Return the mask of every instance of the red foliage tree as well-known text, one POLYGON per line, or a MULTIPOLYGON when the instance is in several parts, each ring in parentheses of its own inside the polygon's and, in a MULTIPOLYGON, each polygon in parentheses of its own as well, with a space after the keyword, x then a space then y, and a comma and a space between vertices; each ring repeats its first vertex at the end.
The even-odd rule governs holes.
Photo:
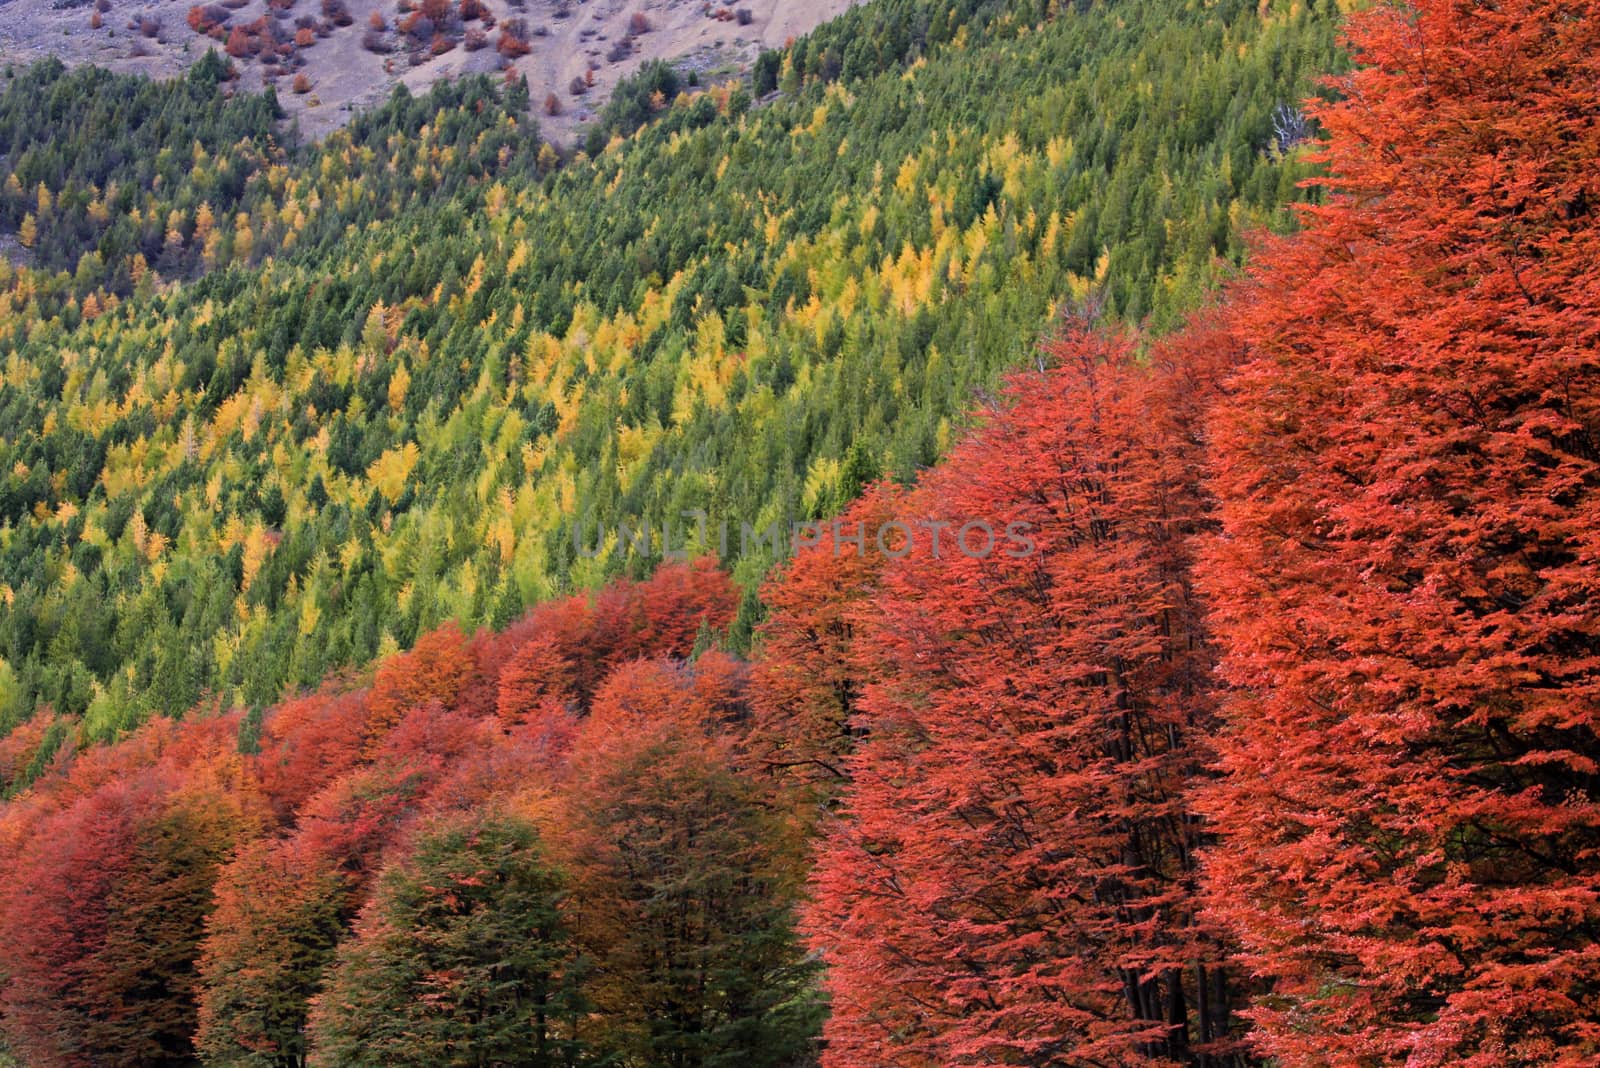
POLYGON ((719 635, 732 623, 739 604, 739 591, 727 574, 718 569, 714 560, 704 559, 688 564, 669 562, 644 582, 620 580, 605 587, 593 599, 577 596, 539 605, 497 637, 488 640, 474 653, 484 674, 500 680, 502 687, 492 702, 506 721, 513 721, 532 707, 528 702, 559 693, 584 706, 611 668, 635 659, 660 657, 687 658, 702 639, 719 635), (541 643, 535 651, 524 647, 533 639, 541 643))
MULTIPOLYGON (((358 767, 327 785, 298 808, 291 836, 245 849, 219 874, 216 911, 207 926, 198 966, 203 982, 198 1015, 198 1048, 219 1064, 260 1057, 270 1063, 304 1064, 309 1003, 333 960, 336 945, 364 903, 386 852, 403 846, 418 815, 441 805, 440 792, 476 768, 475 758, 491 737, 469 718, 431 703, 408 713, 371 754, 371 763, 358 767)), ((474 788, 454 797, 465 806, 483 800, 482 783, 472 782, 474 788)))
POLYGON ((1493 5, 1421 0, 1405 7, 1374 5, 1350 22, 1360 68, 1339 83, 1339 102, 1320 106, 1333 198, 1306 213, 1306 232, 1267 249, 1236 310, 1237 329, 1252 351, 1217 419, 1217 477, 1224 527, 1205 564, 1231 683, 1221 755, 1227 774, 1207 805, 1228 836, 1208 866, 1214 907, 1246 943, 1248 966, 1275 984, 1253 1011, 1262 1050, 1290 1064, 1593 1065, 1600 1053, 1600 571, 1600 23, 1591 6, 1555 0, 1515 0, 1493 5))
POLYGON ((520 19, 511 19, 502 25, 496 43, 497 52, 508 58, 515 58, 527 55, 533 48, 527 39, 525 22, 520 19))
POLYGON ((456 625, 449 623, 419 638, 411 650, 391 657, 378 668, 367 702, 369 738, 376 739, 397 725, 411 710, 434 703, 444 706, 452 705, 475 674, 473 658, 469 653, 467 640, 456 625))
POLYGON ((216 889, 216 908, 209 920, 197 967, 202 983, 196 1046, 209 1063, 232 1063, 305 1064, 305 1033, 310 1001, 332 961, 337 943, 354 916, 357 900, 351 876, 339 869, 344 859, 309 850, 306 838, 253 844, 222 870, 216 889))
POLYGON ((265 715, 255 764, 263 789, 281 822, 288 822, 305 801, 359 762, 368 712, 364 692, 344 692, 326 689, 317 693, 284 701, 265 715))
POLYGON ((228 55, 236 59, 241 59, 251 55, 256 51, 257 45, 255 40, 243 27, 235 26, 229 32, 224 49, 228 55))
POLYGON ((140 830, 160 817, 162 790, 157 783, 146 781, 136 785, 101 789, 39 822, 32 847, 13 859, 0 909, 0 949, 6 979, 0 993, 8 1042, 27 1062, 47 1066, 88 1066, 107 1051, 90 1046, 84 1031, 101 1005, 88 989, 111 922, 107 903, 129 866, 140 830))
POLYGON ((82 762, 65 780, 25 804, 42 810, 25 845, 7 858, 8 879, 0 893, 0 1000, 8 1043, 30 1063, 45 1066, 184 1063, 191 1060, 196 1007, 195 957, 218 866, 239 842, 259 832, 262 812, 228 736, 205 723, 187 730, 171 726, 142 732, 114 759, 82 762))
POLYGON ((27 771, 46 739, 55 717, 44 709, 0 738, 0 790, 9 790, 27 771))
POLYGON ((853 744, 849 719, 875 659, 871 651, 858 649, 856 640, 885 559, 878 545, 878 531, 894 518, 895 493, 885 486, 868 492, 836 521, 822 528, 817 544, 805 548, 769 579, 761 592, 769 613, 759 632, 760 648, 752 685, 754 719, 749 746, 753 759, 786 781, 820 785, 825 796, 844 782, 844 761, 853 744))
POLYGON ((714 635, 725 630, 733 621, 740 599, 738 589, 713 558, 705 557, 690 563, 666 563, 647 579, 639 583, 616 582, 602 590, 595 599, 595 639, 605 651, 606 662, 611 666, 642 657, 688 658, 703 635, 714 635))
POLYGON ((574 666, 565 654, 562 641, 555 634, 540 634, 528 640, 513 654, 501 670, 497 698, 497 714, 503 725, 510 728, 534 715, 552 711, 566 711, 574 702, 574 666))
MULTIPOLYGON (((869 655, 881 661, 851 724, 866 733, 850 759, 842 816, 822 847, 807 926, 828 961, 832 1011, 824 1065, 1120 1064, 1225 1063, 1237 1050, 1228 1017, 1238 997, 1217 934, 1196 920, 1195 859, 1203 834, 1186 801, 1204 763, 1212 710, 1208 646, 1190 581, 1189 539, 1202 519, 1194 428, 1174 425, 1165 401, 1173 383, 1142 365, 1127 338, 1076 331, 1051 348, 1059 368, 1014 379, 1009 402, 902 503, 898 518, 927 533, 883 568, 869 632, 852 636, 856 653, 822 652, 824 665, 869 655), (950 524, 936 550, 937 523, 950 524)), ((789 688, 832 714, 837 694, 806 695, 803 678, 789 688)), ((841 620, 837 606, 814 596, 829 619, 841 620)))
POLYGON ((663 724, 672 724, 685 731, 696 732, 724 744, 731 741, 746 719, 745 695, 748 673, 743 663, 723 652, 710 651, 694 662, 663 659, 633 661, 616 668, 596 693, 589 712, 590 730, 609 731, 622 734, 651 730, 663 724))

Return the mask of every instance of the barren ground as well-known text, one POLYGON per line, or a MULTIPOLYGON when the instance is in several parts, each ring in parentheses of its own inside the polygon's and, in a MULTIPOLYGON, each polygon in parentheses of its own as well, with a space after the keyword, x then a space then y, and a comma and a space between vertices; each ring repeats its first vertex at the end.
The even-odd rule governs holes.
MULTIPOLYGON (((776 46, 839 14, 859 0, 736 0, 726 5, 695 0, 519 0, 481 0, 499 23, 521 17, 529 27, 530 54, 507 61, 493 47, 501 27, 487 31, 488 47, 469 52, 461 46, 413 67, 404 50, 381 56, 362 47, 372 12, 378 11, 392 28, 401 16, 394 0, 344 0, 354 23, 335 29, 295 53, 311 89, 298 95, 287 71, 275 81, 281 103, 307 136, 318 138, 347 121, 353 111, 382 100, 398 80, 419 91, 438 79, 466 72, 502 70, 506 63, 527 77, 534 110, 548 138, 564 143, 592 117, 616 83, 651 58, 667 59, 701 72, 703 85, 746 68, 762 48, 776 46), (580 96, 571 94, 571 84, 593 68, 594 86, 580 96), (547 117, 541 104, 552 91, 561 100, 562 114, 547 117), (632 53, 613 60, 613 49, 632 36, 632 53), (643 15, 650 29, 629 35, 634 15, 643 15), (749 22, 742 26, 732 13, 747 9, 749 22)), ((193 31, 186 22, 192 0, 113 0, 98 29, 90 28, 95 8, 91 0, 0 0, 0 64, 23 64, 52 53, 70 64, 92 63, 114 70, 171 78, 218 43, 193 31), (150 38, 136 27, 140 18, 159 20, 160 29, 150 38)), ((266 0, 252 0, 229 12, 228 26, 245 25, 268 14, 266 0)), ((255 91, 264 85, 261 62, 240 60, 241 86, 255 91)), ((283 20, 321 15, 320 0, 294 0, 283 20)))

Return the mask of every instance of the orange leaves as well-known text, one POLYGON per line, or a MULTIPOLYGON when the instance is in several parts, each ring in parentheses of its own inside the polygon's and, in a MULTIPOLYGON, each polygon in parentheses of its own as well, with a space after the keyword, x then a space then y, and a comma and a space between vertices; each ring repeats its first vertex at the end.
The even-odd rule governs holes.
POLYGON ((367 707, 364 693, 331 693, 326 691, 284 701, 264 719, 257 765, 264 790, 281 818, 286 821, 313 793, 354 766, 360 756, 363 733, 367 722, 367 707))
MULTIPOLYGON (((669 938, 664 912, 651 934, 662 953, 652 982, 609 1004, 615 1021, 639 1019, 685 991, 674 984, 687 966, 756 925, 745 990, 707 1013, 765 1013, 762 997, 793 998, 787 898, 772 888, 795 883, 752 784, 738 777, 732 758, 747 718, 745 664, 709 648, 692 664, 684 659, 730 623, 739 598, 729 579, 708 563, 670 566, 651 578, 540 606, 502 635, 466 635, 450 624, 421 636, 413 648, 378 665, 370 690, 338 680, 266 711, 257 730, 242 730, 241 716, 193 713, 184 721, 156 718, 117 744, 75 752, 70 736, 28 793, 7 803, 0 829, 0 861, 12 878, 0 891, 0 994, 8 1040, 37 1064, 190 1058, 192 1041, 208 1059, 306 1058, 309 1009, 379 872, 415 852, 418 825, 439 829, 457 814, 505 809, 561 827, 615 859, 659 818, 674 837, 633 857, 676 866, 672 891, 716 921, 689 943, 669 938), (616 806, 595 823, 575 818, 592 801, 616 806)), ((451 870, 441 885, 460 904, 479 901, 512 945, 526 946, 519 904, 499 913, 501 887, 476 869, 451 870)), ((655 889, 606 884, 590 904, 611 909, 622 941, 595 941, 595 952, 627 954, 630 918, 648 913, 655 889)), ((0 746, 0 776, 14 780, 50 738, 70 729, 43 714, 0 746)), ((426 975, 430 1011, 447 1009, 454 978, 426 975)), ((510 1019, 526 1007, 519 995, 502 1006, 510 1019)), ((415 931, 399 930, 395 948, 414 945, 415 931)), ((615 873, 593 852, 571 856, 615 873)))
POLYGON ((525 720, 533 713, 547 709, 564 709, 574 693, 574 666, 564 654, 562 641, 555 634, 536 634, 514 652, 500 671, 496 711, 503 725, 510 727, 525 720))
POLYGON ((820 849, 807 925, 815 945, 827 954, 833 1008, 824 1063, 948 1065, 991 1063, 1161 1063, 1184 1060, 1192 1043, 1220 1056, 1231 1045, 1227 1015, 1237 998, 1214 934, 1195 920, 1193 859, 1202 839, 1185 797, 1206 759, 1208 649, 1190 586, 1187 541, 1203 519, 1196 438, 1162 410, 1172 371, 1147 369, 1125 336, 1074 329, 1047 350, 1057 368, 1013 379, 1005 406, 893 507, 901 520, 1026 524, 1038 551, 1020 555, 914 551, 871 568, 817 554, 796 561, 766 634, 817 671, 788 674, 781 662, 761 667, 781 708, 847 709, 846 727, 857 736, 838 821, 820 849))
POLYGON ((467 640, 453 623, 420 637, 411 650, 393 657, 378 669, 367 703, 367 731, 369 738, 375 738, 397 725, 408 711, 434 703, 445 706, 455 701, 469 677, 473 666, 467 654, 467 640))
POLYGON ((27 837, 7 843, 3 862, 10 876, 0 894, 0 1002, 6 1014, 8 1042, 34 1064, 85 1064, 95 1062, 95 1051, 114 1050, 131 1057, 159 1060, 162 1050, 186 1050, 194 1028, 195 982, 192 967, 217 868, 236 846, 261 831, 263 810, 234 750, 236 717, 196 721, 191 730, 158 721, 141 730, 124 748, 65 768, 31 794, 11 802, 32 824, 27 837))
POLYGON ((714 634, 725 630, 733 620, 739 601, 738 589, 709 556, 688 564, 671 563, 657 569, 649 579, 639 583, 619 582, 605 588, 595 600, 596 637, 608 651, 608 662, 615 663, 645 655, 688 657, 703 631, 714 634))
POLYGON ((844 781, 844 758, 851 747, 849 716, 875 660, 868 648, 857 645, 856 637, 871 610, 870 599, 884 563, 872 533, 891 518, 895 499, 892 488, 879 487, 862 496, 839 521, 840 542, 836 543, 831 525, 816 545, 802 551, 762 588, 769 615, 760 632, 761 655, 755 667, 753 757, 787 780, 820 785, 826 794, 844 781), (864 551, 841 540, 862 528, 868 531, 864 551))
POLYGON ((1600 750, 1600 606, 1593 593, 1600 548, 1600 314, 1597 131, 1600 24, 1564 3, 1524 0, 1494 7, 1427 0, 1403 10, 1379 5, 1351 19, 1360 67, 1318 111, 1334 197, 1307 213, 1304 233, 1268 245, 1227 313, 1249 354, 1212 421, 1222 536, 1210 541, 1203 575, 1228 652, 1222 782, 1208 794, 1208 812, 1227 832, 1209 867, 1216 912, 1239 932, 1254 968, 1276 983, 1276 997, 1253 1010, 1262 1051, 1287 1061, 1404 1061, 1416 1065, 1589 1064, 1600 1051, 1593 936, 1600 927, 1597 791, 1586 765, 1600 750))

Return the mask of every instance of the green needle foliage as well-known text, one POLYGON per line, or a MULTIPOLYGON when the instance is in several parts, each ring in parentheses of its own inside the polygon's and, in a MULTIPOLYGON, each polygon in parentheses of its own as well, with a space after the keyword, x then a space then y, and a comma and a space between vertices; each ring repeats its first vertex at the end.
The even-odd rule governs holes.
MULTIPOLYGON (((830 515, 875 477, 908 477, 940 456, 975 397, 1028 355, 1064 305, 1096 293, 1113 315, 1164 328, 1240 263, 1251 227, 1285 228, 1307 166, 1286 131, 1318 72, 1337 66, 1334 2, 948 3, 898 0, 869 5, 757 65, 755 90, 778 92, 759 105, 727 88, 646 97, 652 120, 627 137, 599 135, 562 168, 522 114, 525 92, 501 99, 482 81, 391 106, 319 147, 264 166, 211 225, 216 255, 193 251, 195 216, 179 210, 180 273, 210 272, 179 285, 151 259, 125 299, 58 288, 26 269, 0 278, 0 338, 8 339, 0 402, 0 729, 28 718, 40 702, 83 719, 88 736, 110 736, 154 713, 179 715, 205 695, 252 706, 408 643, 442 620, 502 625, 530 603, 655 564, 667 523, 674 551, 696 540, 695 509, 710 519, 697 548, 723 554, 749 589, 774 559, 770 544, 743 543, 741 527, 830 515), (655 530, 651 544, 615 537, 622 522, 655 530)), ((751 600, 734 635, 738 641, 760 608, 751 600)))

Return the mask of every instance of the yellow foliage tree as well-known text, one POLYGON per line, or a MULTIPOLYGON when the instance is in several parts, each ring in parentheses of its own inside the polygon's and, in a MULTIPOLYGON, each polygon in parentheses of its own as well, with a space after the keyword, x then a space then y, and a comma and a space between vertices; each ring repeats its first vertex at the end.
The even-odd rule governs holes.
POLYGON ((415 442, 407 442, 403 446, 387 450, 368 468, 368 478, 375 488, 391 503, 400 497, 410 476, 420 457, 420 452, 415 442))

